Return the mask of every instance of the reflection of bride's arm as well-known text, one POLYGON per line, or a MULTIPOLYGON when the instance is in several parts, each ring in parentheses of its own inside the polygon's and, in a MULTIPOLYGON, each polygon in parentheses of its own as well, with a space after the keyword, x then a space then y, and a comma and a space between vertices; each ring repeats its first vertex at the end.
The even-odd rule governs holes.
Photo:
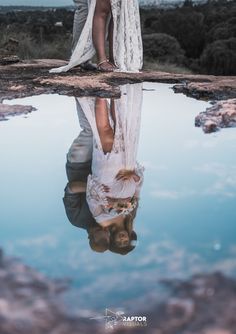
POLYGON ((111 152, 113 146, 114 138, 114 131, 111 126, 110 124, 109 117, 110 112, 111 112, 111 116, 114 123, 115 125, 114 102, 111 102, 111 110, 109 110, 109 105, 108 107, 107 99, 103 98, 96 98, 95 105, 95 116, 96 124, 99 136, 103 151, 105 153, 111 152))
POLYGON ((140 196, 140 192, 143 184, 144 176, 144 167, 142 166, 138 163, 137 162, 135 170, 135 174, 138 176, 139 180, 134 182, 136 182, 136 184, 135 197, 139 198, 140 196))
POLYGON ((91 212, 95 218, 100 215, 104 212, 104 208, 107 204, 106 191, 104 190, 104 186, 102 185, 93 178, 92 175, 88 175, 87 185, 87 189, 86 196, 89 207, 91 212))

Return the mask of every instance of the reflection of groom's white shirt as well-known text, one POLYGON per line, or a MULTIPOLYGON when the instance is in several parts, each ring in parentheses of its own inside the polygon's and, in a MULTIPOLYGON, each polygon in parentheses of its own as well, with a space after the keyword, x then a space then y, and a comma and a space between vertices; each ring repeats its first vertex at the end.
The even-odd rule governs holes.
POLYGON ((143 179, 143 167, 138 164, 136 160, 139 138, 142 103, 142 84, 125 85, 121 89, 122 95, 120 99, 115 100, 115 111, 116 123, 115 130, 111 117, 109 122, 114 131, 114 142, 111 152, 104 154, 95 119, 95 98, 77 98, 88 120, 93 132, 92 174, 88 176, 87 189, 87 198, 88 204, 93 215, 97 222, 101 223, 121 214, 107 208, 108 204, 107 197, 114 198, 138 198, 143 179), (137 182, 132 178, 128 180, 117 180, 116 176, 121 169, 134 170, 139 177, 137 182), (109 192, 105 192, 103 185, 109 186, 109 192))

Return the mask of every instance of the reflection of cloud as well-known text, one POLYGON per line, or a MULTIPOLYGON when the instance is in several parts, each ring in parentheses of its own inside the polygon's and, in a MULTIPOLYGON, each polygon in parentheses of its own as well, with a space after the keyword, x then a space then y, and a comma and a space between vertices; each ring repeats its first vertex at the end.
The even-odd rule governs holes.
POLYGON ((217 182, 210 187, 206 188, 204 192, 205 195, 218 195, 226 197, 232 198, 236 197, 236 193, 235 190, 231 191, 228 191, 224 188, 226 188, 230 185, 227 182, 227 180, 221 182, 217 182))
POLYGON ((228 166, 224 164, 218 163, 214 163, 214 162, 212 163, 206 163, 200 166, 196 167, 194 167, 194 170, 204 173, 208 173, 221 177, 225 176, 225 175, 233 173, 235 176, 236 174, 236 166, 228 166))
MULTIPOLYGON (((81 284, 78 292, 78 300, 86 301, 91 304, 95 304, 109 300, 112 295, 113 302, 122 299, 122 303, 131 301, 135 291, 135 298, 140 298, 149 293, 153 294, 157 293, 158 285, 158 280, 167 277, 180 278, 198 271, 200 267, 201 260, 197 254, 188 252, 185 248, 167 240, 152 242, 141 252, 137 252, 136 257, 118 258, 114 263, 114 257, 107 257, 104 266, 104 262, 99 264, 99 257, 96 263, 92 262, 97 269, 101 265, 102 269, 100 272, 96 270, 91 274, 96 275, 96 279, 89 278, 89 284, 81 284)), ((92 259, 84 254, 80 260, 80 264, 86 268, 92 259)), ((80 269, 80 275, 83 275, 80 269)))
POLYGON ((188 149, 192 149, 198 147, 200 143, 200 142, 196 140, 192 140, 191 139, 187 140, 184 144, 184 147, 188 149))
POLYGON ((171 199, 175 200, 186 197, 192 196, 196 194, 196 192, 195 190, 185 189, 185 188, 179 191, 173 190, 171 190, 159 189, 151 191, 151 195, 156 198, 163 199, 171 199))
POLYGON ((187 140, 186 141, 184 144, 184 148, 191 150, 194 149, 206 149, 213 148, 217 147, 218 143, 218 139, 217 141, 215 137, 213 141, 212 138, 209 140, 205 140, 203 141, 191 139, 187 140))
POLYGON ((168 169, 168 167, 166 165, 162 164, 157 164, 159 165, 154 164, 150 161, 143 161, 142 164, 145 168, 145 169, 159 171, 163 171, 168 169))
POLYGON ((41 236, 33 238, 26 239, 22 239, 18 241, 18 245, 20 246, 29 247, 49 247, 53 248, 57 246, 58 242, 58 239, 54 236, 49 234, 47 235, 41 236))
POLYGON ((221 271, 225 274, 227 275, 231 275, 236 272, 236 259, 234 258, 227 258, 229 259, 224 259, 212 265, 211 269, 213 270, 211 271, 221 271))
MULTIPOLYGON (((236 165, 230 166, 224 164, 216 163, 209 163, 196 167, 194 167, 193 170, 199 172, 197 173, 209 174, 215 177, 215 181, 213 183, 198 190, 186 188, 176 189, 164 189, 160 186, 155 189, 151 190, 150 194, 154 197, 159 199, 163 199, 176 200, 193 196, 218 196, 222 197, 231 198, 236 197, 236 165)), ((193 181, 193 185, 195 185, 195 181, 193 181)))
POLYGON ((196 253, 190 253, 187 249, 168 240, 164 240, 159 242, 153 243, 147 246, 146 250, 136 265, 138 267, 157 267, 163 277, 170 275, 174 277, 188 275, 201 270, 203 268, 205 261, 196 253))
POLYGON ((230 250, 230 252, 231 254, 236 256, 236 245, 231 245, 230 250))
POLYGON ((235 132, 228 131, 231 129, 228 129, 227 131, 219 133, 218 134, 214 133, 206 135, 201 139, 200 140, 196 139, 186 139, 185 143, 184 144, 184 148, 191 150, 194 149, 199 149, 197 150, 204 149, 208 149, 220 147, 218 146, 223 143, 227 146, 230 141, 230 144, 236 140, 236 136, 235 132))
POLYGON ((216 253, 215 258, 208 260, 205 255, 211 249, 213 241, 209 242, 209 247, 202 247, 197 242, 197 250, 185 247, 181 244, 169 239, 165 235, 162 240, 153 240, 139 248, 126 257, 117 256, 110 253, 101 254, 93 253, 88 249, 87 240, 78 242, 75 240, 67 240, 66 245, 62 233, 57 241, 54 236, 46 235, 36 238, 20 240, 17 242, 19 246, 39 246, 35 249, 40 249, 40 266, 48 269, 55 276, 59 275, 71 277, 76 282, 75 288, 79 290, 72 290, 73 298, 77 298, 75 305, 83 307, 100 306, 106 302, 120 300, 129 302, 134 298, 140 298, 148 293, 155 294, 158 288, 158 280, 164 278, 169 278, 174 279, 187 277, 195 273, 219 270, 231 274, 236 272, 236 262, 235 257, 236 247, 232 246, 228 250, 224 249, 224 253, 220 250, 216 253), (57 245, 58 251, 49 253, 47 246, 57 245), (62 245, 63 244, 62 252, 58 252, 62 245))
POLYGON ((217 180, 210 186, 203 190, 203 195, 220 195, 226 197, 236 197, 236 166, 228 166, 223 164, 215 163, 210 163, 197 167, 193 168, 198 172, 214 175, 217 177, 217 180))

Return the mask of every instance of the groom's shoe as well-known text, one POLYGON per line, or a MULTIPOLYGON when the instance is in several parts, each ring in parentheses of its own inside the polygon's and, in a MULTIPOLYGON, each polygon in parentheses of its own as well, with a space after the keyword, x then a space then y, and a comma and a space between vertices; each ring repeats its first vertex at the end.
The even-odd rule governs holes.
POLYGON ((88 61, 84 63, 80 64, 80 68, 86 71, 95 71, 97 68, 98 67, 94 64, 89 60, 90 61, 88 61))

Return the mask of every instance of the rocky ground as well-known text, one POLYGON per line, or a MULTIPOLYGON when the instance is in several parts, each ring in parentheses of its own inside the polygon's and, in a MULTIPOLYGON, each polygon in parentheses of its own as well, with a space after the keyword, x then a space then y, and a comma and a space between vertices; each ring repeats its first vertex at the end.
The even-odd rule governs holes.
MULTIPOLYGON (((71 315, 63 303, 61 295, 69 286, 69 280, 50 280, 35 270, 23 264, 19 260, 6 257, 0 250, 0 334, 74 334, 93 333, 100 334, 105 332, 105 322, 99 325, 94 321, 79 315, 71 315)), ((122 325, 122 322, 115 325, 112 332, 116 334, 129 333, 166 334, 236 334, 236 280, 228 278, 218 273, 196 275, 186 281, 170 280, 161 282, 170 290, 170 296, 163 302, 152 309, 142 313, 142 306, 139 314, 144 314, 147 318, 147 327, 134 326, 128 329, 122 325)))
POLYGON ((55 334, 69 334, 88 333, 88 326, 93 330, 94 328, 89 319, 82 319, 78 317, 72 316, 68 313, 60 298, 61 293, 68 288, 68 280, 50 280, 35 270, 23 264, 18 260, 10 258, 4 256, 0 249, 0 334, 42 334, 46 333, 55 334))
POLYGON ((12 116, 25 114, 25 115, 37 109, 31 106, 17 105, 9 105, 1 103, 0 104, 0 121, 3 120, 7 120, 9 116, 12 116))
MULTIPOLYGON (((215 104, 213 108, 196 120, 196 125, 203 127, 204 131, 211 132, 222 127, 235 126, 235 122, 226 122, 218 120, 216 126, 212 125, 214 113, 218 118, 219 109, 222 116, 224 113, 224 119, 231 119, 236 110, 234 100, 228 100, 236 98, 236 76, 230 76, 197 75, 189 74, 176 74, 164 72, 152 71, 146 71, 134 74, 128 73, 109 73, 85 72, 78 69, 74 69, 67 73, 57 74, 50 74, 48 69, 66 64, 62 60, 45 59, 28 62, 23 61, 0 66, 1 79, 0 84, 0 117, 4 120, 4 113, 17 113, 16 107, 8 111, 2 104, 3 100, 42 94, 51 94, 56 93, 64 95, 76 96, 93 95, 107 97, 120 97, 119 85, 127 83, 131 83, 147 81, 153 82, 172 83, 174 92, 177 93, 183 93, 194 98, 210 101, 215 104), (216 103, 217 101, 225 101, 223 102, 216 103)), ((25 109, 19 108, 19 113, 26 112, 30 112, 28 105, 25 109)))
POLYGON ((206 109, 206 111, 199 114, 195 119, 195 125, 202 128, 205 133, 209 133, 217 131, 221 128, 231 127, 235 127, 236 125, 236 99, 226 99, 228 100, 219 101, 216 103, 211 107, 206 109))

